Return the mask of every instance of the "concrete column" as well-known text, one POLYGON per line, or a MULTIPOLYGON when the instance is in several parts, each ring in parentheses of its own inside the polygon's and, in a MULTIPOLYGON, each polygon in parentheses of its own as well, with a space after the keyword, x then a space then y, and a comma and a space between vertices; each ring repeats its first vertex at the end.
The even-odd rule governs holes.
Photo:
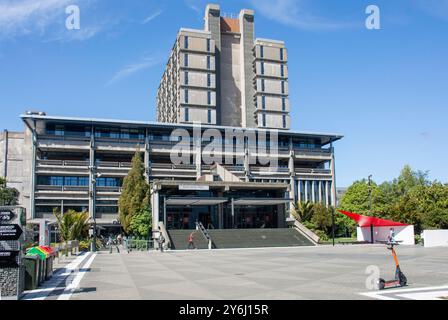
POLYGON ((298 193, 297 200, 298 202, 302 202, 303 200, 301 196, 302 187, 301 184, 301 180, 297 180, 297 195, 298 193))
POLYGON ((36 166, 37 146, 38 144, 36 128, 36 121, 34 119, 34 126, 35 127, 31 128, 32 132, 32 148, 31 169, 31 176, 30 197, 30 215, 32 219, 34 219, 36 215, 35 214, 35 190, 36 170, 36 166))
POLYGON ((231 208, 232 224, 232 228, 234 228, 235 224, 235 219, 234 204, 234 200, 235 199, 231 198, 231 208))
POLYGON ((148 130, 146 128, 145 141, 145 145, 144 162, 145 172, 145 176, 147 183, 150 183, 150 170, 149 157, 150 153, 149 140, 148 130))
POLYGON ((334 151, 332 143, 330 144, 331 152, 331 171, 332 179, 331 194, 332 206, 336 206, 336 184, 335 165, 335 160, 334 151))
POLYGON ((3 148, 4 146, 3 159, 4 157, 3 161, 2 176, 5 178, 7 178, 8 170, 7 171, 8 165, 8 145, 9 135, 8 130, 5 129, 4 132, 3 137, 4 141, 3 148))
POLYGON ((311 194, 312 202, 316 202, 315 195, 315 183, 313 179, 311 182, 311 194))
POLYGON ((250 170, 249 155, 249 151, 247 143, 246 145, 247 140, 245 143, 244 154, 244 161, 245 179, 247 183, 250 179, 250 170))
MULTIPOLYGON (((294 201, 298 201, 298 199, 299 195, 297 198, 295 197, 296 185, 295 173, 294 160, 294 151, 291 149, 290 148, 289 163, 288 163, 290 178, 290 198, 294 199, 294 201)), ((291 144, 290 142, 290 146, 291 148, 291 144)))
POLYGON ((215 62, 216 100, 216 124, 221 126, 221 85, 220 81, 221 75, 220 69, 221 53, 221 32, 220 21, 221 23, 220 14, 220 6, 217 4, 208 4, 206 8, 204 20, 205 20, 205 31, 210 31, 211 37, 215 43, 215 62))
MULTIPOLYGON (((218 229, 222 229, 223 227, 223 204, 221 203, 217 206, 218 224, 218 229)), ((218 197, 223 197, 223 193, 222 192, 218 192, 218 197)))
POLYGON ((200 139, 195 139, 195 156, 196 174, 197 178, 200 178, 202 174, 202 167, 201 162, 202 164, 201 149, 201 143, 200 139))
POLYGON ((163 199, 163 219, 165 227, 167 226, 167 215, 166 200, 166 196, 164 196, 163 199))
POLYGON ((151 195, 152 213, 152 224, 153 232, 158 231, 159 215, 159 191, 153 189, 153 191, 151 195))
POLYGON ((286 204, 281 204, 277 205, 277 224, 278 228, 282 228, 285 227, 286 209, 286 204))
POLYGON ((320 203, 322 203, 322 181, 318 181, 318 198, 320 203))
POLYGON ((93 216, 95 211, 94 203, 95 199, 95 191, 93 180, 96 179, 95 174, 95 150, 94 152, 95 144, 95 140, 93 132, 93 128, 92 130, 91 139, 90 138, 89 155, 89 168, 90 166, 89 175, 89 210, 90 216, 91 218, 95 217, 93 216))
POLYGON ((255 118, 255 107, 253 98, 255 90, 252 81, 254 77, 253 62, 254 30, 254 13, 252 10, 244 9, 239 12, 239 24, 241 36, 240 41, 240 60, 241 72, 240 70, 241 78, 241 104, 242 108, 241 113, 241 123, 242 127, 256 127, 255 118))
POLYGON ((304 180, 305 197, 305 199, 306 203, 308 201, 310 201, 310 199, 308 199, 308 181, 306 180, 304 180))

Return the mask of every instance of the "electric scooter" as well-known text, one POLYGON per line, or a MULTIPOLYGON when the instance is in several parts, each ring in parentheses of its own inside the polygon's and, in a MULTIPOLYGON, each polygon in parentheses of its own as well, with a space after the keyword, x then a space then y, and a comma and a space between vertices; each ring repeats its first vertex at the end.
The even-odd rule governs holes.
POLYGON ((399 242, 403 242, 401 241, 390 240, 388 241, 376 241, 378 242, 387 244, 387 249, 391 250, 395 263, 396 268, 395 273, 395 278, 396 279, 387 281, 381 278, 378 279, 378 286, 379 290, 406 286, 407 282, 407 279, 403 272, 401 271, 396 253, 394 249, 394 245, 399 245, 399 242))

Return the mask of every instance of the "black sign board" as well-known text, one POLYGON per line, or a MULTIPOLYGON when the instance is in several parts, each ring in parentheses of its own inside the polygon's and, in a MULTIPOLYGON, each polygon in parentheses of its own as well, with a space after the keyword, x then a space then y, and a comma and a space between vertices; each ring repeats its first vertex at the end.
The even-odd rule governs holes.
POLYGON ((18 267, 18 265, 16 261, 16 258, 19 252, 20 251, 0 251, 0 267, 9 267, 13 268, 14 267, 18 267))
POLYGON ((1 210, 0 213, 0 223, 4 222, 8 222, 14 219, 15 217, 15 215, 13 211, 9 210, 1 210))
POLYGON ((21 228, 18 224, 0 224, 0 241, 7 240, 18 240, 23 232, 21 228))

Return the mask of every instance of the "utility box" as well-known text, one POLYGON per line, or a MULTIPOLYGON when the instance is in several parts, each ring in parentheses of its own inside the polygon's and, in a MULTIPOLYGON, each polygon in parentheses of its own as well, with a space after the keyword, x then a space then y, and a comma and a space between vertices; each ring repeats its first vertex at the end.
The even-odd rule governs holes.
POLYGON ((22 248, 24 237, 23 230, 26 224, 26 213, 24 208, 16 206, 1 206, 0 209, 0 295, 2 300, 19 300, 24 290, 25 282, 25 270, 22 261, 22 248))

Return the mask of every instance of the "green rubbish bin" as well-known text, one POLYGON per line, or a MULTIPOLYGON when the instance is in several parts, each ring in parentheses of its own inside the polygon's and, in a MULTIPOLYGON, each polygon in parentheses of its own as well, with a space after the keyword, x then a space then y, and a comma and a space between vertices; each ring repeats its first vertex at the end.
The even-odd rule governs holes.
POLYGON ((38 256, 25 256, 23 260, 23 262, 25 269, 25 290, 33 290, 37 288, 39 283, 39 260, 40 260, 38 256))
POLYGON ((48 280, 53 276, 53 264, 54 256, 48 256, 45 261, 46 267, 45 279, 48 280))
POLYGON ((42 284, 45 280, 46 268, 46 264, 45 260, 47 259, 39 257, 39 285, 42 284))

